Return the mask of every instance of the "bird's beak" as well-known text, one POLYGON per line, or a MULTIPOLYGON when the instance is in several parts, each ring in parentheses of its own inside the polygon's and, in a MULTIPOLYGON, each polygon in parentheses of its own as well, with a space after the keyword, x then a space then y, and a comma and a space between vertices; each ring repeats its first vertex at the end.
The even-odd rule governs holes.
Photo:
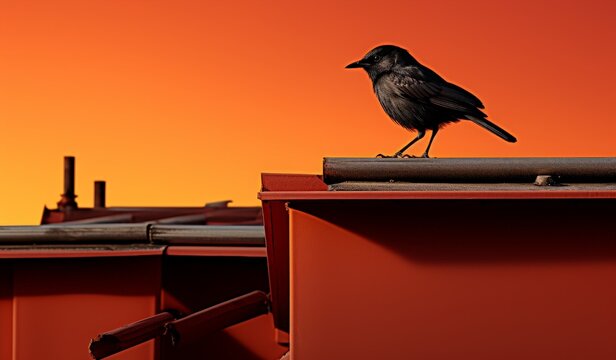
POLYGON ((367 63, 367 62, 362 59, 362 60, 357 61, 350 64, 345 67, 346 68, 362 68, 370 64, 367 63))

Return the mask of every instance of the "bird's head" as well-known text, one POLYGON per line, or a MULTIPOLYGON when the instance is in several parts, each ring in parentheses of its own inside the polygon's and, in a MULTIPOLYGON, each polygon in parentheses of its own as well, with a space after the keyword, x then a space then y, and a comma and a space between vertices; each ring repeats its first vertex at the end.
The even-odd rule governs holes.
POLYGON ((373 81, 383 73, 390 71, 396 66, 405 66, 415 64, 418 62, 404 49, 393 45, 381 45, 371 50, 361 59, 346 66, 346 68, 364 68, 373 81))

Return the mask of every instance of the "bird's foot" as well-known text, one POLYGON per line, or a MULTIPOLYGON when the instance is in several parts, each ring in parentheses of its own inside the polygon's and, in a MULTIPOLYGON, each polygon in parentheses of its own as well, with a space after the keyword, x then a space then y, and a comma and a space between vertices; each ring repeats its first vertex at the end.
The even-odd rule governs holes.
POLYGON ((415 156, 406 154, 398 153, 395 154, 391 156, 382 154, 380 154, 376 155, 376 158, 415 158, 415 156))
POLYGON ((431 157, 427 154, 429 153, 423 153, 421 157, 424 158, 429 158, 431 157))

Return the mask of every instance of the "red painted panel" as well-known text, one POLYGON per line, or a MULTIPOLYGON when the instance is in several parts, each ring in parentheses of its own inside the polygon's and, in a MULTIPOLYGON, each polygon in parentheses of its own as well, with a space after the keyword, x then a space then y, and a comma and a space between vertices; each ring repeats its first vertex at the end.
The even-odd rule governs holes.
POLYGON ((13 325, 13 295, 12 272, 12 263, 5 261, 0 263, 0 360, 7 360, 12 359, 13 325))
POLYGON ((288 212, 286 206, 286 202, 280 201, 263 201, 264 227, 266 235, 267 260, 271 293, 272 311, 276 328, 288 332, 289 330, 289 229, 288 212))
POLYGON ((186 315, 209 307, 256 290, 269 292, 267 278, 266 258, 258 257, 235 257, 221 256, 217 257, 183 256, 164 256, 163 261, 163 290, 160 310, 175 309, 186 315))
MULTIPOLYGON (((14 281, 15 353, 16 359, 88 359, 87 348, 90 338, 97 334, 152 315, 156 312, 158 295, 160 291, 160 258, 150 257, 126 258, 22 260, 15 263, 14 281)), ((116 355, 115 359, 152 359, 154 355, 153 341, 116 355)))
POLYGON ((291 203, 291 359, 381 359, 396 358, 445 359, 615 359, 616 289, 613 285, 616 274, 616 234, 613 230, 613 215, 616 211, 616 202, 604 200, 466 201, 366 201, 291 203))
POLYGON ((210 257, 214 256, 232 257, 259 257, 264 258, 267 256, 265 247, 215 246, 168 246, 164 254, 171 256, 201 256, 210 257))
POLYGON ((323 181, 321 175, 289 174, 263 173, 261 177, 262 181, 262 192, 277 191, 320 191, 327 190, 328 186, 323 181))

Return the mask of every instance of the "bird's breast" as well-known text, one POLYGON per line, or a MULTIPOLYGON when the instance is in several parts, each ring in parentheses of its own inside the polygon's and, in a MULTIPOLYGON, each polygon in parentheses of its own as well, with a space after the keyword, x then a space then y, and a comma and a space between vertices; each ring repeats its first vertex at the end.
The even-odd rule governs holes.
POLYGON ((410 100, 402 96, 396 86, 392 83, 380 81, 379 83, 375 84, 374 90, 378 100, 386 114, 396 123, 408 129, 415 129, 422 126, 416 121, 418 120, 414 113, 414 108, 419 104, 415 104, 410 100))

